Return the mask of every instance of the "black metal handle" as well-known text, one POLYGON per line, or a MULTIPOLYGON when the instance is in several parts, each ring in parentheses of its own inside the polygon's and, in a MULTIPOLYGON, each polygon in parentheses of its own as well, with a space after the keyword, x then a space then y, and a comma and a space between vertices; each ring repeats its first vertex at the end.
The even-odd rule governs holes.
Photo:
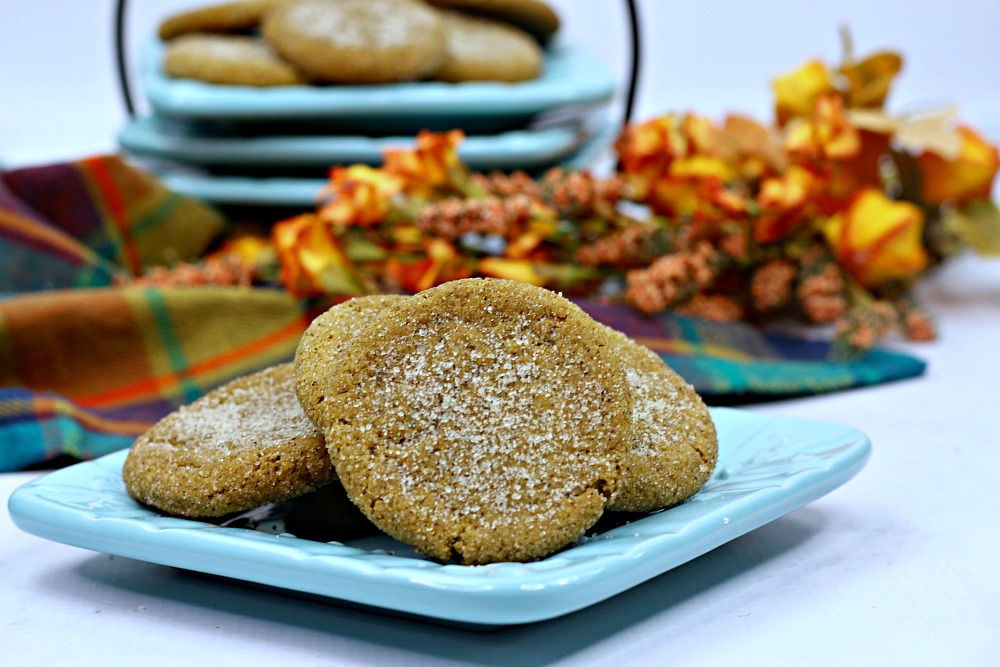
MULTIPOLYGON (((630 46, 629 55, 629 73, 623 115, 623 127, 627 126, 631 120, 634 111, 635 97, 637 89, 641 57, 641 33, 639 27, 638 13, 635 0, 625 0, 628 22, 630 46)), ((129 117, 135 117, 135 107, 128 76, 125 44, 126 0, 116 0, 114 20, 114 40, 117 71, 121 95, 129 117)))
POLYGON ((125 0, 117 0, 115 9, 114 24, 114 41, 117 71, 120 89, 125 107, 129 117, 134 117, 135 109, 130 88, 125 53, 125 22, 126 4, 125 0))

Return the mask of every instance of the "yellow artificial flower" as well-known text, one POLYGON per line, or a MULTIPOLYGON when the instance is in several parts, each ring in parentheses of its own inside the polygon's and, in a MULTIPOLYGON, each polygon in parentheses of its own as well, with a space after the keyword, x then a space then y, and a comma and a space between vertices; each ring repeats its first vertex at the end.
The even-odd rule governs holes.
POLYGON ((788 126, 785 145, 790 154, 821 160, 840 160, 852 158, 860 151, 860 136, 844 112, 843 100, 838 95, 824 94, 814 99, 814 108, 808 116, 794 119, 788 126))
POLYGON ((971 127, 963 126, 956 129, 960 136, 958 155, 950 159, 928 150, 916 157, 922 178, 921 196, 928 204, 939 204, 947 201, 957 204, 962 204, 973 200, 989 198, 992 184, 1000 166, 1000 157, 997 146, 989 143, 971 127))
POLYGON ((778 125, 783 126, 793 118, 810 116, 813 112, 816 100, 823 95, 837 92, 827 67, 820 61, 814 60, 804 64, 797 69, 773 80, 772 87, 775 97, 775 112, 778 125))
POLYGON ((485 257, 479 261, 479 270, 482 275, 489 277, 509 279, 538 286, 545 286, 546 280, 536 269, 533 262, 526 259, 512 259, 497 257, 485 257))
POLYGON ((839 264, 863 286, 872 287, 894 280, 908 280, 917 276, 927 265, 928 257, 922 243, 924 215, 920 208, 910 203, 890 200, 883 192, 874 188, 865 188, 854 196, 845 210, 829 218, 821 228, 839 264))

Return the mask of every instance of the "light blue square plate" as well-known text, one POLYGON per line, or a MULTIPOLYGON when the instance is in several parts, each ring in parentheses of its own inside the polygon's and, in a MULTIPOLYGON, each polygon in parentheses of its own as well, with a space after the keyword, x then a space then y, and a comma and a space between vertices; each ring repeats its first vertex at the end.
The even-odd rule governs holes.
MULTIPOLYGON (((154 158, 144 166, 172 191, 207 202, 220 205, 293 207, 311 208, 317 205, 319 194, 328 183, 327 179, 293 176, 261 176, 241 174, 216 174, 155 156, 144 156, 154 158)), ((460 154, 479 163, 478 170, 482 170, 487 162, 493 162, 495 169, 509 169, 517 162, 524 169, 543 167, 543 162, 529 164, 540 155, 538 146, 517 138, 517 131, 505 134, 511 141, 492 142, 486 146, 478 144, 478 155, 463 149, 472 138, 467 138, 460 150, 460 154)), ((618 124, 608 122, 604 127, 590 135, 570 153, 556 160, 555 164, 571 171, 589 168, 605 153, 619 131, 618 124)))
POLYGON ((598 106, 612 100, 617 82, 602 62, 577 45, 566 43, 553 44, 546 52, 543 71, 537 79, 516 83, 488 82, 453 83, 425 81, 380 85, 349 85, 256 87, 211 84, 195 80, 172 78, 165 74, 161 65, 165 46, 158 40, 151 40, 144 47, 141 59, 140 80, 141 87, 153 110, 160 115, 191 120, 205 119, 247 123, 322 124, 339 129, 342 134, 351 129, 363 133, 410 130, 463 128, 470 132, 489 132, 524 125, 533 117, 556 108, 598 106))
MULTIPOLYGON (((162 159, 195 166, 271 169, 314 167, 326 169, 334 165, 364 164, 377 165, 382 163, 384 151, 391 148, 413 148, 414 136, 369 137, 358 135, 213 135, 154 115, 130 121, 117 136, 120 146, 136 156, 162 159)), ((549 166, 571 155, 593 136, 596 130, 582 122, 568 123, 537 129, 522 129, 493 134, 466 136, 457 148, 464 164, 475 171, 508 170, 533 170, 549 166)))
POLYGON ((346 543, 322 543, 279 534, 162 516, 134 502, 125 490, 120 473, 127 452, 120 452, 51 473, 16 490, 8 504, 14 523, 29 533, 74 546, 286 590, 446 622, 493 627, 546 620, 598 603, 690 560, 813 501, 842 485, 861 470, 870 455, 870 443, 864 434, 846 427, 812 421, 770 418, 732 409, 713 409, 720 440, 720 458, 716 473, 700 493, 681 505, 583 539, 562 551, 538 562, 464 566, 428 561, 388 538, 346 543))

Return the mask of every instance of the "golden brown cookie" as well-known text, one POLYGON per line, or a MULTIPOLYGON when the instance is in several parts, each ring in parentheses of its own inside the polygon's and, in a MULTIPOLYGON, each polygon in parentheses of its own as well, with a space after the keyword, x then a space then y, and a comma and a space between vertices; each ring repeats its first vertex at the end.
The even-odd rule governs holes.
POLYGON ((716 431, 707 406, 693 388, 664 363, 658 355, 618 331, 608 329, 611 340, 610 348, 624 366, 633 397, 632 444, 621 461, 621 485, 607 509, 636 512, 646 512, 678 504, 696 493, 711 476, 717 461, 718 447, 716 431))
POLYGON ((433 557, 469 564, 537 559, 574 541, 601 517, 605 503, 618 487, 618 463, 630 438, 632 403, 624 371, 609 350, 606 332, 575 305, 553 292, 519 282, 491 279, 465 279, 449 282, 403 300, 374 319, 341 354, 340 362, 324 380, 326 399, 320 405, 320 420, 334 464, 350 498, 382 531, 433 557))
POLYGON ((214 4, 182 12, 171 16, 161 22, 158 33, 161 39, 170 40, 180 35, 195 32, 206 32, 223 33, 246 32, 258 27, 262 17, 269 7, 285 0, 243 0, 240 1, 214 4))
POLYGON ((173 77, 194 79, 215 84, 258 86, 262 87, 303 84, 307 83, 305 77, 293 67, 279 58, 263 40, 254 37, 213 34, 185 34, 166 44, 163 62, 164 72, 173 77))
POLYGON ((558 14, 547 4, 538 0, 427 0, 428 4, 444 9, 449 9, 509 23, 529 33, 542 45, 546 45, 560 28, 560 20, 558 14))
POLYGON ((284 363, 235 380, 214 390, 162 419, 132 445, 122 471, 127 491, 137 500, 171 514, 190 517, 216 517, 288 499, 318 488, 334 480, 336 476, 321 435, 302 410, 295 395, 293 364, 284 363))
POLYGON ((451 11, 442 13, 447 39, 448 55, 443 64, 433 77, 447 82, 488 81, 517 82, 536 78, 540 74, 543 63, 543 53, 539 44, 525 32, 508 24, 451 11))
POLYGON ((263 35, 281 56, 317 81, 348 84, 387 83, 420 79, 430 75, 439 68, 445 57, 444 28, 439 13, 419 0, 297 0, 274 7, 265 14, 262 24, 263 35))
POLYGON ((305 412, 316 424, 318 417, 317 410, 325 398, 320 379, 330 374, 339 362, 343 350, 374 317, 406 297, 401 295, 370 295, 352 299, 336 305, 316 317, 302 335, 295 356, 296 393, 305 412))

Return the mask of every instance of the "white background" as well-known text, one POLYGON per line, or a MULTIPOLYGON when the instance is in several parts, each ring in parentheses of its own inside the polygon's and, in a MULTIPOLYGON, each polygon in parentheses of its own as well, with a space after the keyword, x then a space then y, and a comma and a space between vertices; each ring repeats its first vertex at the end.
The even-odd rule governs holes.
MULTIPOLYGON (((859 56, 885 47, 903 52, 906 66, 888 103, 891 110, 904 112, 955 103, 962 117, 994 139, 1000 138, 1000 107, 996 96, 1000 83, 1000 0, 839 0, 835 1, 765 0, 738 3, 730 0, 638 0, 644 43, 642 75, 635 117, 640 120, 669 111, 694 111, 717 119, 730 110, 748 113, 763 121, 771 119, 770 79, 814 56, 835 64, 841 56, 839 29, 849 26, 859 56)), ((0 164, 8 167, 68 159, 116 150, 115 135, 126 119, 116 79, 113 45, 114 3, 109 0, 1 0, 0 5, 0 164)), ((583 44, 624 77, 628 44, 624 2, 616 0, 551 0, 563 19, 565 36, 583 44)), ((128 61, 134 72, 140 43, 152 35, 160 19, 182 9, 205 4, 206 0, 132 0, 127 6, 128 61)))
MULTIPOLYGON (((945 267, 921 285, 921 299, 938 320, 940 341, 901 347, 929 363, 920 378, 866 389, 746 406, 757 414, 828 421, 855 427, 872 438, 873 458, 859 476, 818 501, 612 600, 553 622, 491 633, 467 633, 187 577, 170 569, 60 545, 20 531, 0 509, 0 664, 7 665, 426 665, 753 665, 994 666, 1000 653, 1000 490, 1000 388, 1000 261, 966 257, 945 267)), ((889 106, 899 111, 955 102, 966 120, 1000 139, 1000 1, 799 1, 645 0, 641 5, 647 51, 636 117, 690 110, 716 117, 731 109, 769 119, 771 78, 813 56, 834 62, 840 57, 838 28, 850 24, 859 54, 880 48, 900 49, 908 59, 889 106)), ((0 0, 0 165, 17 166, 111 151, 125 116, 115 83, 112 44, 112 4, 104 0, 0 0)), ((626 41, 621 2, 558 0, 568 36, 585 44, 621 72, 626 41)), ((192 2, 136 0, 129 13, 130 56, 162 16, 192 2)), ((0 508, 11 492, 38 473, 0 474, 0 508)))

